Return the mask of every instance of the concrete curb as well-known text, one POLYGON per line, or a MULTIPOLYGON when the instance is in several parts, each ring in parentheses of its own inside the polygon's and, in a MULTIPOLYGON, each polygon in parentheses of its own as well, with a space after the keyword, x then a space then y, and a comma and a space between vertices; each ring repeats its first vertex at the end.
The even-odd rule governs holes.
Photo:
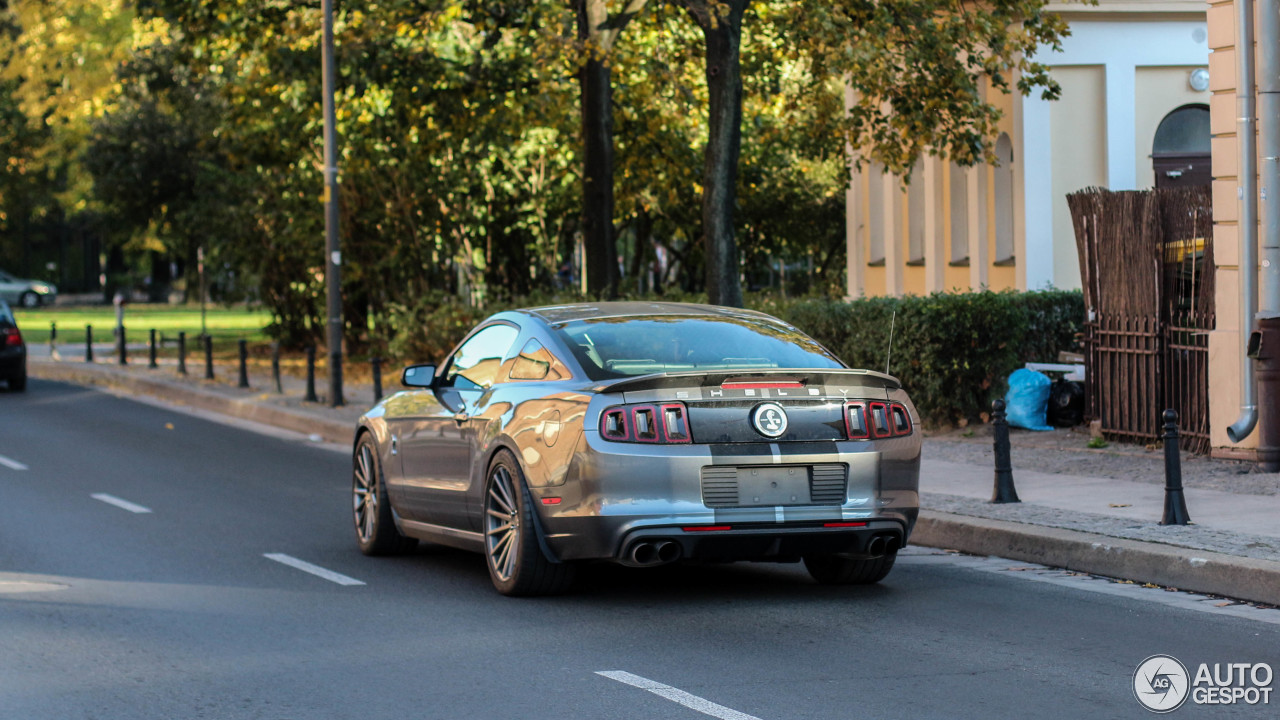
POLYGON ((203 390, 192 385, 139 376, 106 368, 86 368, 75 364, 37 361, 28 363, 28 371, 31 377, 91 386, 107 387, 157 397, 183 405, 277 427, 309 435, 316 434, 328 442, 347 444, 353 442, 355 425, 281 407, 263 404, 248 398, 237 398, 203 390))
POLYGON ((992 555, 1088 573, 1280 606, 1280 563, 1154 543, 1141 542, 1070 530, 923 510, 910 539, 911 544, 955 550, 978 555, 992 555))

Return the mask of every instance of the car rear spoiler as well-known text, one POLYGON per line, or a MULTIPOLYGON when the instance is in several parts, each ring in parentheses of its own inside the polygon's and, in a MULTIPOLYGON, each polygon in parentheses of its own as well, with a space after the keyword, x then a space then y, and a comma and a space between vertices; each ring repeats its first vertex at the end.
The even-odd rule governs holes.
POLYGON ((749 370, 684 371, 650 374, 602 382, 592 387, 595 392, 621 393, 672 388, 703 387, 723 387, 727 385, 736 385, 740 387, 767 386, 779 383, 795 383, 797 387, 833 385, 848 385, 889 390, 901 389, 901 382, 893 376, 864 369, 760 369, 749 370))

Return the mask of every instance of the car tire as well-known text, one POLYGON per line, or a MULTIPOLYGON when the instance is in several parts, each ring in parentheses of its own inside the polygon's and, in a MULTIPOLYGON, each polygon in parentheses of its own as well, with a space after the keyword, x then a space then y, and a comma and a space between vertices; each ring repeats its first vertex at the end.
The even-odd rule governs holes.
POLYGON ((396 555, 410 551, 417 545, 417 540, 401 534, 395 524, 378 457, 376 445, 370 433, 364 433, 357 444, 353 457, 353 516, 357 540, 361 552, 370 556, 396 555))
POLYGON ((29 309, 39 307, 41 304, 41 298, 37 293, 30 291, 26 291, 21 294, 19 298, 19 303, 21 307, 29 309))
POLYGON ((884 579, 892 569, 896 559, 896 551, 873 557, 853 558, 831 555, 810 555, 803 558, 805 566, 814 580, 823 585, 853 585, 874 584, 884 579))
POLYGON ((572 584, 576 570, 572 565, 554 562, 547 558, 540 547, 532 500, 517 462, 509 451, 500 450, 491 464, 486 478, 483 519, 485 559, 493 585, 504 596, 537 596, 564 593, 572 584))
POLYGON ((11 392, 23 392, 26 390, 27 382, 27 375, 24 369, 20 374, 13 376, 8 379, 8 387, 11 392))

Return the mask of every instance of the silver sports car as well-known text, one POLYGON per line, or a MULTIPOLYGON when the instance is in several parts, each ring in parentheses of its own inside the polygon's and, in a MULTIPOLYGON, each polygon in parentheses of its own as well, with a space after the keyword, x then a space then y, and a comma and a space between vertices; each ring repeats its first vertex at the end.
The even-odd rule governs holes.
POLYGON ((383 400, 360 419, 353 449, 353 520, 360 549, 369 556, 404 552, 421 540, 482 552, 495 588, 509 596, 563 592, 586 561, 605 561, 640 567, 683 561, 801 561, 821 583, 875 583, 889 573, 917 518, 920 440, 915 409, 895 377, 847 367, 828 350, 790 325, 762 313, 720 307, 666 303, 593 303, 496 313, 473 330, 440 366, 414 364, 402 372, 403 390, 383 400))

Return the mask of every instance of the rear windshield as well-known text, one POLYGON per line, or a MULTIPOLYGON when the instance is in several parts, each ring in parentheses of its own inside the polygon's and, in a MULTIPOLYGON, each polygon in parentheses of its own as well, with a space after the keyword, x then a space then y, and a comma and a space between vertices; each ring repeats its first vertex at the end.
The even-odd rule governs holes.
POLYGON ((707 316, 634 316, 568 322, 555 327, 592 381, 665 372, 801 368, 835 369, 846 367, 815 341, 793 328, 763 319, 707 316))

